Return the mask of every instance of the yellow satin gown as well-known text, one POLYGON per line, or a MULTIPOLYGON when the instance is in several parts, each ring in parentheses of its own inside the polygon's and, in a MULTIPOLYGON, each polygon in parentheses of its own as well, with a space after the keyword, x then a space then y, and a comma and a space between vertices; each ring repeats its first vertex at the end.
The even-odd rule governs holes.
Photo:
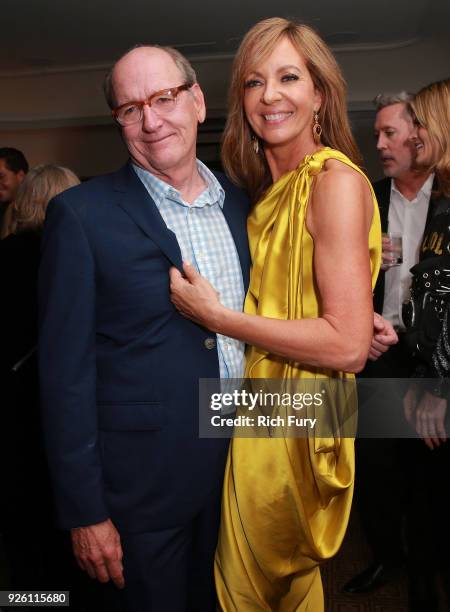
MULTIPOLYGON (((225 612, 275 611, 280 612, 322 612, 324 605, 319 563, 337 554, 345 533, 351 506, 354 477, 354 444, 351 438, 322 438, 313 436, 305 438, 234 438, 231 443, 226 467, 222 507, 222 519, 215 565, 216 586, 221 610, 225 612)), ((344 154, 329 148, 325 148, 304 159, 298 169, 281 177, 255 207, 248 221, 252 271, 245 307, 247 313, 283 319, 318 318, 320 314, 313 269, 313 240, 306 227, 306 211, 313 177, 319 173, 327 159, 337 159, 362 173, 344 154)), ((352 374, 316 368, 305 370, 297 363, 278 358, 251 346, 247 352, 246 377, 280 379, 352 379, 352 374)), ((374 210, 368 243, 370 254, 373 288, 379 270, 381 258, 381 232, 378 207, 369 181, 374 203, 374 210)), ((339 194, 336 192, 335 207, 339 215, 339 194)))

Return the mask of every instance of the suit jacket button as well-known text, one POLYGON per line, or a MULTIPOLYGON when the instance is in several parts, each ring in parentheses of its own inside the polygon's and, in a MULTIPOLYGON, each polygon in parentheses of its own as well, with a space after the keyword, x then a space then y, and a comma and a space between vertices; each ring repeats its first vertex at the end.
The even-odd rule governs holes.
POLYGON ((204 344, 206 348, 206 349, 210 350, 215 348, 216 346, 216 342, 215 338, 209 337, 205 339, 204 344))

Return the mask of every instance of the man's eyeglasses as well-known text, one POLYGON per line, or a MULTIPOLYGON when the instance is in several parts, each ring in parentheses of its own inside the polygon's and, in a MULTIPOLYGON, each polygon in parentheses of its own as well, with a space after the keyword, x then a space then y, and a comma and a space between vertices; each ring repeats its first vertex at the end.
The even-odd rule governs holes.
POLYGON ((134 101, 128 102, 118 107, 112 111, 113 118, 122 126, 127 126, 141 121, 143 116, 143 107, 147 105, 152 108, 155 113, 159 116, 164 116, 170 113, 175 109, 179 93, 189 89, 192 85, 185 83, 179 86, 166 89, 156 92, 146 100, 140 101, 134 101))

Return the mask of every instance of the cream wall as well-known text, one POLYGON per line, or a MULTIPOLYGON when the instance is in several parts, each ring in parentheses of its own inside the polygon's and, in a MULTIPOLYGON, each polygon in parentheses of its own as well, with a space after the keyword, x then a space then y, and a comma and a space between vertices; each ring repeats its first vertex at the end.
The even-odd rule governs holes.
MULTIPOLYGON (((107 66, 93 66, 64 71, 24 73, 15 75, 0 75, 0 146, 14 146, 24 151, 31 165, 44 162, 53 162, 69 166, 81 176, 90 176, 113 170, 125 161, 126 154, 118 132, 112 123, 103 97, 101 85, 107 66)), ((370 49, 336 49, 336 56, 343 69, 349 88, 349 108, 356 135, 366 159, 366 165, 373 176, 380 176, 372 134, 373 113, 371 101, 377 92, 404 89, 415 91, 428 82, 446 77, 449 73, 450 39, 437 37, 432 40, 413 41, 406 45, 391 48, 377 47, 370 49)), ((213 120, 224 117, 226 94, 231 63, 230 56, 217 56, 208 58, 192 58, 200 81, 205 90, 210 120, 200 134, 199 156, 207 161, 217 159, 218 155, 221 123, 213 120)))

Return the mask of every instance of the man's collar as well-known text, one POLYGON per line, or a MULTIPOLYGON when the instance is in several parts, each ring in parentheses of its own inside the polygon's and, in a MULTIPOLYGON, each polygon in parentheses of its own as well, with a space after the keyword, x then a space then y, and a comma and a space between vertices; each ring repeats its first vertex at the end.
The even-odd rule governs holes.
POLYGON ((222 186, 214 174, 210 171, 208 167, 199 160, 197 158, 197 167, 200 175, 205 182, 209 190, 211 195, 212 203, 218 203, 221 208, 223 208, 225 196, 224 190, 222 186))
MULTIPOLYGON (((132 162, 130 162, 133 169, 144 184, 153 200, 159 204, 162 200, 166 198, 182 200, 181 196, 178 190, 169 184, 156 177, 154 174, 132 162)), ((211 204, 217 203, 223 208, 225 196, 225 192, 217 178, 214 175, 198 158, 196 161, 198 171, 201 177, 204 181, 210 193, 211 199, 211 204)))
MULTIPOLYGON (((431 196, 432 188, 435 176, 432 172, 429 177, 425 181, 417 192, 415 198, 416 200, 420 192, 429 199, 431 196)), ((391 180, 391 193, 394 192, 398 193, 403 199, 404 197, 403 195, 396 186, 394 177, 391 180)))

